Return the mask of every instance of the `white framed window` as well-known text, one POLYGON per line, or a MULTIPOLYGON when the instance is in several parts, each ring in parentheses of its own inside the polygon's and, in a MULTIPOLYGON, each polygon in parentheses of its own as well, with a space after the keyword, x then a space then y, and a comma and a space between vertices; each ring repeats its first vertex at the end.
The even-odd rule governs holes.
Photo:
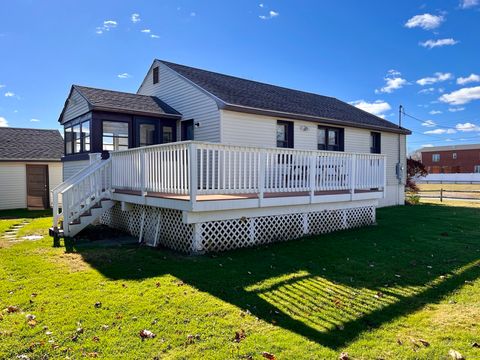
POLYGON ((474 168, 474 173, 480 173, 480 165, 475 165, 474 168))
POLYGON ((432 154, 432 162, 439 162, 440 160, 440 154, 432 154))
POLYGON ((457 153, 452 153, 452 159, 457 159, 457 153))

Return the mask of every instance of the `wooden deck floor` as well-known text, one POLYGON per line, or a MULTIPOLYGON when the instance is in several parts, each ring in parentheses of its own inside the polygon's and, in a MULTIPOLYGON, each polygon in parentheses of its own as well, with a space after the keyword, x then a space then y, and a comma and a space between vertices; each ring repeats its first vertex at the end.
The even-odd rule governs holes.
MULTIPOLYGON (((217 194, 197 195, 197 202, 208 201, 220 201, 231 200, 254 199, 258 198, 258 193, 252 193, 248 194, 217 194)), ((151 192, 147 192, 146 196, 151 197, 185 201, 190 201, 190 195, 185 195, 151 192)), ((310 196, 309 192, 272 192, 270 193, 264 193, 264 198, 294 197, 303 196, 310 196)), ((335 190, 333 191, 316 191, 314 196, 350 194, 349 190, 335 190)), ((141 196, 141 192, 139 191, 115 189, 114 192, 119 194, 134 195, 141 196)), ((355 193, 363 193, 378 192, 381 190, 375 189, 369 190, 355 190, 355 193)))

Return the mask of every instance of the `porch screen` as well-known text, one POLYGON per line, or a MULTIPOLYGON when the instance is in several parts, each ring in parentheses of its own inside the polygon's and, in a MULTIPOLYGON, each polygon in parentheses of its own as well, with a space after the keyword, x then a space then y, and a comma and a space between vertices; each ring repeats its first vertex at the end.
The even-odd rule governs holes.
POLYGON ((128 135, 128 123, 122 122, 104 121, 102 122, 103 128, 102 138, 103 144, 103 150, 112 151, 123 150, 128 149, 129 140, 128 135))

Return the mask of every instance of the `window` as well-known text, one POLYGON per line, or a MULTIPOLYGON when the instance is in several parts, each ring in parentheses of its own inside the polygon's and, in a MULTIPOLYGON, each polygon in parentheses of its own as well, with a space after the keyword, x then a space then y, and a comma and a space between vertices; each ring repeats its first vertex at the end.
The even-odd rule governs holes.
POLYGON ((88 120, 81 123, 82 144, 82 152, 86 152, 90 151, 90 121, 88 120))
POLYGON ((159 69, 160 68, 156 67, 154 68, 153 69, 153 84, 157 84, 159 81, 159 69))
POLYGON ((452 159, 457 159, 457 153, 452 153, 452 159))
POLYGON ((277 143, 277 147, 284 148, 292 148, 294 147, 293 138, 293 122, 283 121, 277 121, 276 136, 277 143))
POLYGON ((69 128, 65 128, 65 138, 64 136, 65 142, 65 154, 68 155, 73 153, 73 134, 72 127, 67 127, 69 128))
POLYGON ((480 173, 480 165, 475 165, 474 168, 474 173, 480 173))
POLYGON ((184 141, 190 140, 194 140, 194 125, 193 120, 187 120, 181 122, 181 132, 182 130, 181 136, 181 140, 184 141))
POLYGON ((102 124, 103 129, 102 138, 103 150, 112 151, 123 150, 128 149, 129 140, 128 135, 128 123, 124 122, 103 121, 102 124))
POLYGON ((381 133, 375 132, 371 132, 370 139, 370 153, 379 154, 381 153, 381 133))
POLYGON ((439 162, 440 160, 440 154, 432 154, 432 162, 439 162))
POLYGON ((156 126, 153 124, 145 124, 143 123, 139 125, 139 138, 140 136, 139 146, 147 146, 156 144, 156 135, 155 137, 156 131, 156 126))
POLYGON ((340 128, 329 128, 321 126, 318 126, 317 131, 317 146, 318 150, 343 151, 344 149, 344 145, 343 141, 344 135, 344 129, 340 128))
POLYGON ((76 153, 80 153, 81 151, 81 137, 80 124, 78 124, 73 126, 73 152, 76 153))
POLYGON ((163 126, 162 129, 162 143, 169 143, 175 141, 174 138, 174 127, 172 126, 163 126))

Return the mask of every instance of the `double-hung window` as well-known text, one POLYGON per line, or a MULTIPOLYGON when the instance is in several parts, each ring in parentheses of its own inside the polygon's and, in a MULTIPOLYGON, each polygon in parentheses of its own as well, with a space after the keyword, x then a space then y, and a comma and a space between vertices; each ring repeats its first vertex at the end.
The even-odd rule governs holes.
POLYGON ((294 147, 293 136, 293 122, 285 121, 279 121, 281 120, 277 121, 276 135, 277 147, 282 148, 292 148, 294 147))
POLYGON ((318 126, 317 131, 317 146, 318 150, 340 151, 344 150, 344 128, 336 128, 330 127, 318 126))
POLYGON ((377 132, 371 132, 370 135, 370 153, 376 154, 380 154, 381 152, 381 133, 377 132))

